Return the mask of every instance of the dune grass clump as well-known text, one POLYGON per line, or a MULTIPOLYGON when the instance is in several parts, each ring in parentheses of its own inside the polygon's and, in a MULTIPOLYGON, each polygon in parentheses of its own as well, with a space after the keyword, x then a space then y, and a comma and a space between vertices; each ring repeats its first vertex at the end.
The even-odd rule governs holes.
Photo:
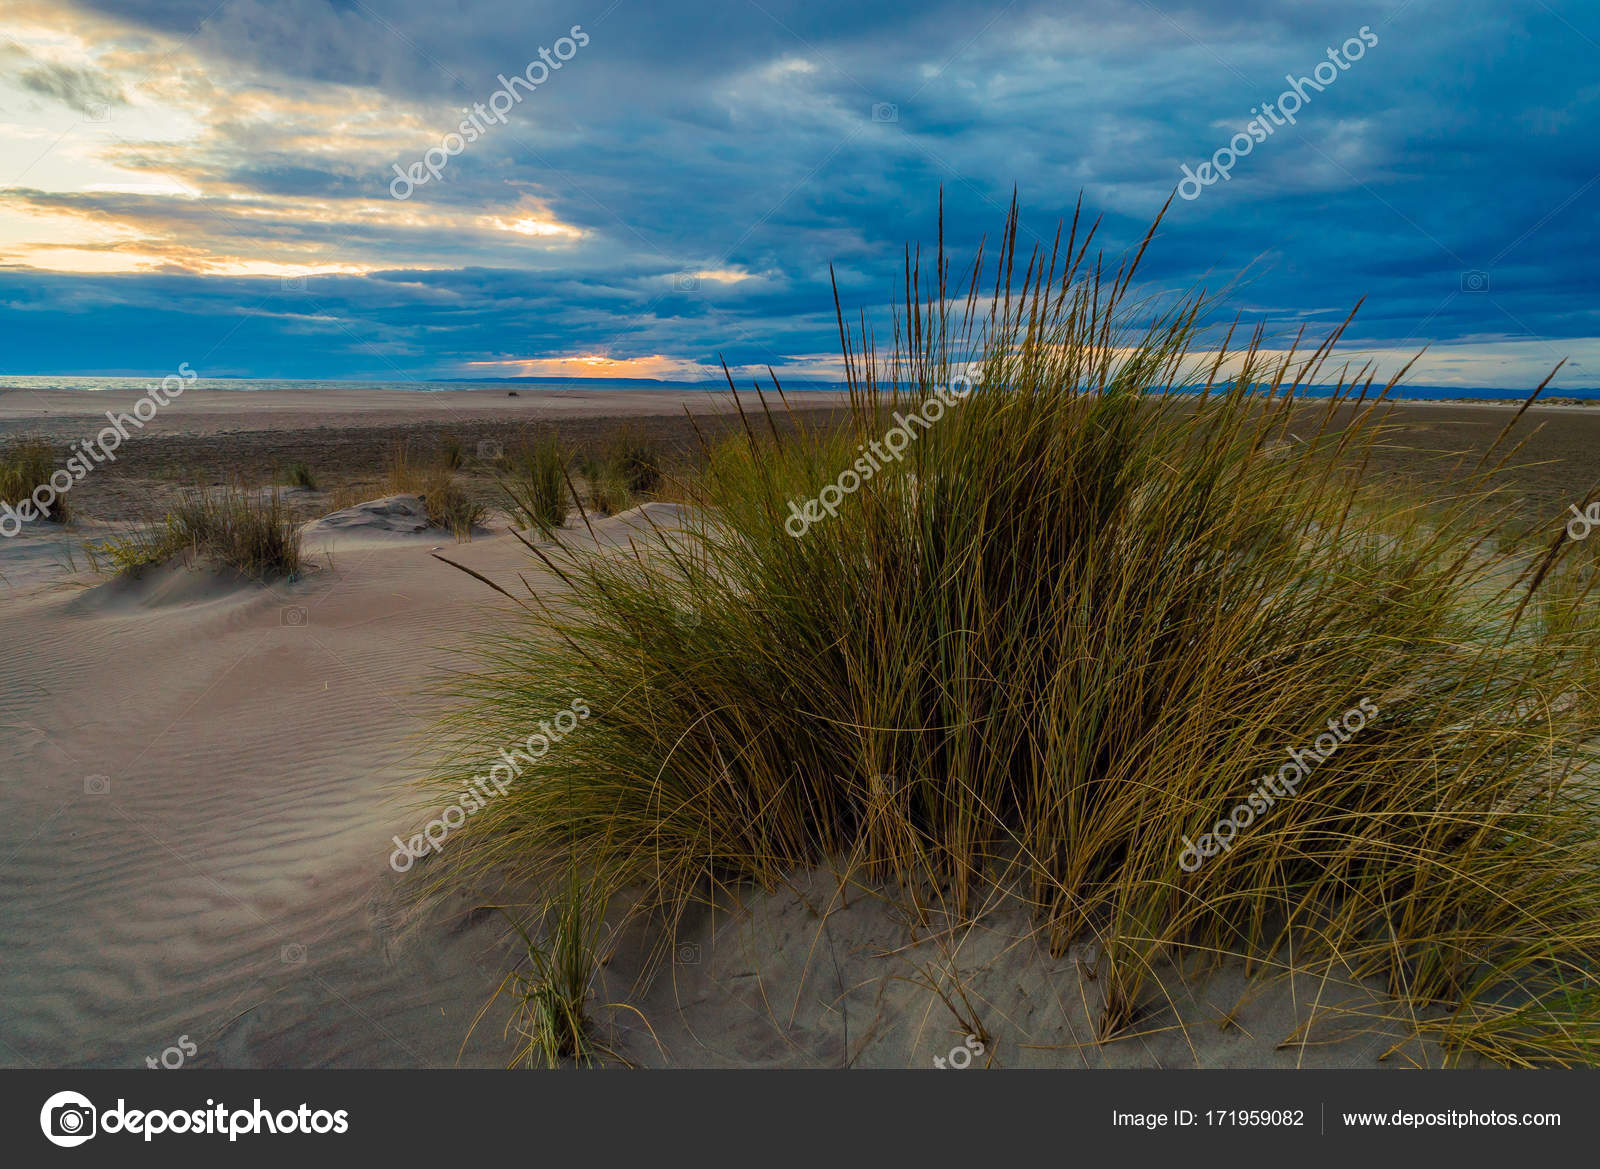
POLYGON ((448 469, 441 465, 423 482, 422 497, 430 524, 450 531, 459 542, 470 541, 473 529, 481 527, 488 513, 488 507, 455 482, 448 469))
POLYGON ((641 496, 657 490, 662 478, 663 451, 660 443, 648 435, 638 424, 629 424, 617 432, 608 445, 606 461, 616 472, 629 496, 641 496))
POLYGON ((420 494, 424 491, 432 471, 431 467, 412 452, 409 442, 397 441, 391 450, 385 471, 385 487, 390 494, 420 494))
POLYGON ((744 434, 709 451, 688 533, 640 537, 628 549, 535 549, 563 582, 561 593, 494 637, 481 667, 452 685, 467 705, 444 729, 456 749, 436 780, 457 791, 487 744, 519 738, 526 711, 558 708, 580 693, 596 716, 458 830, 442 860, 452 878, 554 880, 572 855, 670 927, 684 907, 827 863, 902 896, 914 919, 933 906, 971 915, 1005 897, 1023 901, 1053 954, 1086 937, 1098 942, 1105 1038, 1167 998, 1155 971, 1240 955, 1261 978, 1285 972, 1381 984, 1408 1030, 1507 1064, 1600 1064, 1600 634, 1557 521, 1534 556, 1496 547, 1497 468, 1511 452, 1520 414, 1478 465, 1462 465, 1443 504, 1366 481, 1367 456, 1386 435, 1386 387, 1363 369, 1325 400, 1302 397, 1328 366, 1339 330, 1314 350, 1269 357, 1259 330, 1239 346, 1201 338, 1203 296, 1137 303, 1128 291, 1139 257, 1112 270, 1074 229, 1055 248, 1019 255, 1014 212, 998 255, 953 289, 943 243, 930 269, 911 266, 892 348, 882 353, 840 322, 853 419, 846 433, 778 429, 770 400, 743 403, 744 434))
POLYGON ((297 460, 288 464, 283 473, 284 482, 288 485, 314 491, 318 489, 317 480, 307 464, 297 460))
POLYGON ((525 528, 550 533, 563 526, 570 510, 571 488, 568 472, 570 453, 554 434, 545 434, 506 451, 506 470, 497 478, 511 518, 525 528))
POLYGON ((187 488, 178 504, 163 519, 106 543, 98 550, 117 571, 134 574, 179 556, 228 568, 255 579, 298 576, 302 564, 300 527, 277 490, 256 493, 239 486, 187 488))
POLYGON ((632 507, 638 498, 654 493, 661 486, 663 455, 661 445, 638 426, 630 424, 617 432, 607 444, 602 454, 585 457, 580 463, 580 473, 585 481, 591 506, 602 515, 615 515, 632 507))
POLYGON ((473 529, 481 526, 489 509, 456 482, 452 473, 465 464, 465 453, 459 436, 447 435, 439 452, 431 461, 418 458, 406 441, 397 442, 391 451, 385 472, 384 487, 391 494, 417 495, 422 499, 430 524, 450 531, 459 542, 470 540, 473 529))
POLYGON ((619 465, 609 459, 588 458, 583 461, 580 472, 586 484, 591 507, 601 515, 614 515, 626 510, 633 505, 633 495, 629 489, 627 475, 619 465))
POLYGON ((473 1022, 474 1028, 499 998, 508 997, 514 1009, 505 1029, 518 1037, 510 1066, 556 1068, 566 1059, 589 1064, 602 1057, 621 1058, 594 1037, 589 1002, 598 975, 607 926, 605 892, 584 878, 576 865, 569 865, 564 880, 553 882, 553 890, 531 931, 508 914, 508 919, 522 944, 524 958, 504 977, 498 989, 473 1022))
MULTIPOLYGON (((40 440, 20 440, 0 453, 0 503, 16 506, 31 498, 35 491, 48 483, 51 475, 56 469, 54 450, 50 443, 40 440)), ((57 494, 46 519, 62 524, 70 517, 65 494, 57 494)))

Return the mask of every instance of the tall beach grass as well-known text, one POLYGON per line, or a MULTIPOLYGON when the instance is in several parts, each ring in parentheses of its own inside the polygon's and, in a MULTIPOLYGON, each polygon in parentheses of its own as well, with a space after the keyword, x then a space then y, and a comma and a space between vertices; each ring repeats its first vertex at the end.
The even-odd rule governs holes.
POLYGON ((607 890, 635 889, 668 934, 686 906, 780 883, 794 869, 836 864, 902 898, 911 913, 975 913, 998 896, 1024 901, 1053 953, 1082 937, 1098 941, 1108 1039, 1164 994, 1155 970, 1236 955, 1258 972, 1370 979, 1388 989, 1397 1018, 1445 1046, 1507 1063, 1600 1063, 1600 860, 1594 743, 1600 731, 1600 634, 1590 612, 1591 561, 1577 580, 1558 520, 1534 555, 1497 546, 1498 469, 1514 450, 1517 418, 1480 466, 1464 466, 1443 505, 1365 481, 1366 457, 1386 435, 1387 392, 1365 368, 1313 403, 1299 393, 1330 370, 1340 331, 1283 357, 1266 354, 1262 332, 1202 343, 1206 297, 1141 300, 1130 292, 1143 249, 1120 264, 1090 254, 1093 233, 1074 221, 1048 249, 1021 251, 1014 210, 997 251, 955 280, 941 240, 932 262, 910 256, 891 343, 881 347, 839 321, 854 421, 846 433, 780 429, 781 388, 742 400, 743 434, 708 450, 682 533, 642 533, 622 552, 562 544, 534 551, 565 584, 485 640, 482 666, 448 686, 465 704, 442 728, 450 756, 432 782, 454 792, 493 745, 525 736, 524 712, 559 708, 581 694, 595 715, 451 837, 444 880, 560 882, 575 854, 607 890), (1247 799, 1350 710, 1377 710, 1262 810, 1247 799), (1229 816, 1247 823, 1196 867, 1189 849, 1229 816), (820 495, 832 505, 806 526, 792 520, 820 495))

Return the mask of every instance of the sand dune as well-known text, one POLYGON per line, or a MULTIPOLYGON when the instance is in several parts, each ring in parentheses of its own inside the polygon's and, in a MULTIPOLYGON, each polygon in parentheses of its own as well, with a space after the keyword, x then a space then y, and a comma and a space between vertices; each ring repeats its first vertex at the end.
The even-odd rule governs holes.
MULTIPOLYGON (((403 497, 323 520, 307 533, 313 568, 301 581, 268 587, 209 572, 168 567, 131 582, 66 572, 59 535, 29 534, 0 546, 5 637, 0 655, 0 1002, 0 1065, 135 1067, 188 1036, 198 1066, 261 1067, 503 1065, 511 1049, 493 1012, 461 1051, 472 1020, 511 961, 503 923, 464 895, 414 919, 388 862, 392 835, 418 823, 404 786, 421 772, 434 705, 419 694, 436 670, 457 662, 467 626, 509 602, 429 555, 434 548, 488 576, 554 587, 504 531, 459 546, 417 526, 403 497)), ((1245 985, 1229 970, 1137 1028, 1138 1037, 1102 1049, 1092 1043, 1093 980, 1084 977, 1081 951, 1054 960, 1033 945, 1026 922, 1002 914, 958 942, 901 952, 907 926, 892 909, 813 874, 794 891, 752 896, 740 914, 702 915, 637 1000, 664 1048, 624 1011, 605 1012, 619 1050, 639 1064, 925 1066, 964 1040, 926 978, 928 970, 957 971, 977 997, 1000 1064, 1270 1066, 1370 1063, 1391 1045, 1380 1032, 1320 1048, 1277 1050, 1320 988, 1281 986, 1255 996, 1234 1028, 1218 1028, 1245 985)), ((648 938, 627 937, 606 975, 605 998, 626 996, 645 967, 648 938)), ((595 523, 602 544, 645 526, 642 511, 595 523)), ((1390 1062, 1438 1062, 1415 1043, 1390 1062)), ((656 503, 649 518, 670 525, 676 511, 656 503)))
MULTIPOLYGON (((440 952, 388 952, 385 929, 394 910, 386 840, 413 819, 391 790, 416 776, 416 735, 427 726, 429 707, 415 692, 449 656, 447 629, 474 605, 494 605, 494 594, 427 554, 439 540, 368 531, 296 584, 270 588, 178 568, 83 589, 83 578, 5 600, 7 636, 0 660, 0 733, 4 738, 6 816, 0 833, 0 928, 9 956, 0 968, 0 1060, 24 1064, 135 1064, 187 1032, 201 1048, 196 1058, 240 1066, 448 1064, 502 964, 465 939, 440 952)), ((454 549, 457 558, 493 570, 526 558, 516 541, 504 537, 454 549)), ((25 539, 3 552, 38 559, 25 539)))

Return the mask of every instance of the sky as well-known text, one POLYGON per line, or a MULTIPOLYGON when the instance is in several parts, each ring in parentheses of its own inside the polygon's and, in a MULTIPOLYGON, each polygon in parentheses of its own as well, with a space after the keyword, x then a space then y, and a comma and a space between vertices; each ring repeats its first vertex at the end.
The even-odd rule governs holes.
POLYGON ((896 294, 906 242, 933 245, 942 190, 947 244, 959 257, 1000 234, 1013 190, 1022 205, 1024 246, 1049 238, 1080 197, 1112 253, 1136 244, 1163 204, 1178 192, 1141 269, 1140 291, 1155 296, 1204 285, 1280 343, 1302 326, 1320 336, 1366 298, 1342 351, 1390 373, 1426 346, 1409 380, 1428 385, 1531 388, 1565 357, 1555 389, 1600 387, 1594 222, 1600 207, 1600 6, 1589 0, 1056 0, 1046 3, 758 0, 0 0, 0 375, 166 374, 186 362, 204 377, 415 380, 524 376, 698 379, 773 369, 788 387, 839 375, 830 263, 846 310, 880 321, 896 294))

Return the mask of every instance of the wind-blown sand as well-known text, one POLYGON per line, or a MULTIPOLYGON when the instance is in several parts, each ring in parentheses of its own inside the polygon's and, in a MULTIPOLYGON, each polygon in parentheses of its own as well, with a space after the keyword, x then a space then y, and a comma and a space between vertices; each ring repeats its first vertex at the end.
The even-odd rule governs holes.
MULTIPOLYGON (((357 533, 338 542, 335 557, 293 585, 262 586, 182 569, 151 573, 144 581, 42 580, 11 569, 41 537, 5 541, 0 567, 16 586, 3 601, 7 634, 0 662, 0 729, 6 815, 0 828, 1 1059, 10 1064, 137 1066, 187 1034, 200 1046, 196 1061, 236 1066, 449 1064, 500 963, 496 954, 480 967, 472 943, 398 953, 385 929, 394 913, 384 840, 409 822, 386 790, 415 776, 412 737, 426 726, 428 707, 411 692, 447 655, 443 629, 486 591, 428 556, 440 534, 357 533)), ((505 539, 460 547, 463 562, 487 561, 515 543, 505 539)))

